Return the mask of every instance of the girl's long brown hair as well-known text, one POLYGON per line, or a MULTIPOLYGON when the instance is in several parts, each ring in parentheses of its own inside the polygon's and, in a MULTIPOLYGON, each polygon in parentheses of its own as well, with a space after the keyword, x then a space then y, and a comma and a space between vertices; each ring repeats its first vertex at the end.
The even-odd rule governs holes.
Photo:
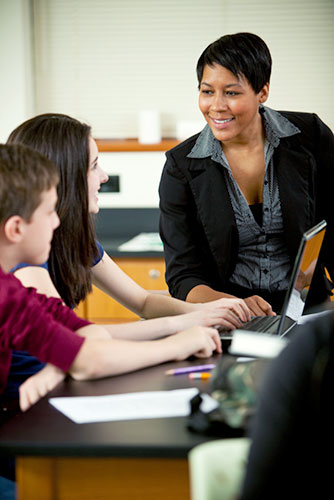
POLYGON ((94 221, 88 211, 88 197, 87 174, 89 163, 89 137, 92 129, 87 125, 66 115, 58 114, 42 114, 28 120, 15 129, 8 138, 8 143, 22 143, 38 151, 54 162, 58 169, 60 178, 58 189, 57 211, 61 222, 54 234, 48 265, 51 278, 61 297, 68 306, 74 307, 85 298, 91 289, 92 280, 91 275, 91 266, 98 253, 96 242, 94 221))

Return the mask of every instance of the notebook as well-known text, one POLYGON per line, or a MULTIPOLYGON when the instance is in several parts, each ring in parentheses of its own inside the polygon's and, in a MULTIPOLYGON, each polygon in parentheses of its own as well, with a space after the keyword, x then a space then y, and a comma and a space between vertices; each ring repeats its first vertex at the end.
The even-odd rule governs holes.
MULTIPOLYGON (((241 328, 244 331, 258 332, 276 335, 283 336, 297 323, 303 312, 307 295, 309 291, 314 272, 321 248, 326 230, 327 224, 325 220, 318 224, 303 234, 294 264, 289 284, 284 301, 281 314, 276 316, 265 316, 253 317, 250 321, 243 324, 241 328)), ((222 341, 232 339, 233 337, 233 331, 227 331, 219 328, 220 337, 222 341)))

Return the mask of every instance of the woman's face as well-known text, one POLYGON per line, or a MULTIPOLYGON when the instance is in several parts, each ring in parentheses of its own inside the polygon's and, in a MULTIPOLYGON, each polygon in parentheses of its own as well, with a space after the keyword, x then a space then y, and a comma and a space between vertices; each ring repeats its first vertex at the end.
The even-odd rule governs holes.
POLYGON ((235 77, 232 72, 220 65, 216 64, 212 66, 205 65, 203 73, 202 80, 200 84, 199 107, 213 134, 221 143, 238 142, 247 142, 258 130, 261 119, 258 111, 259 105, 267 100, 269 89, 269 84, 266 84, 257 95, 245 77, 235 77))
POLYGON ((95 140, 91 137, 89 137, 89 164, 87 176, 88 190, 89 213, 95 214, 99 212, 98 201, 98 192, 100 188, 101 184, 107 182, 108 178, 107 174, 99 167, 98 160, 98 149, 95 140))

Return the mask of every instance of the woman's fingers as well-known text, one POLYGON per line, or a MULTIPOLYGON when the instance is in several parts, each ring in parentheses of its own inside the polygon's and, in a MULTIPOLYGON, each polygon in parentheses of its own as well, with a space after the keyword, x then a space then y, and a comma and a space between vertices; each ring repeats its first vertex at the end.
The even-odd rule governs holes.
POLYGON ((276 315, 276 314, 272 309, 271 305, 261 297, 259 296, 254 295, 246 298, 245 301, 247 304, 253 316, 272 316, 276 315))

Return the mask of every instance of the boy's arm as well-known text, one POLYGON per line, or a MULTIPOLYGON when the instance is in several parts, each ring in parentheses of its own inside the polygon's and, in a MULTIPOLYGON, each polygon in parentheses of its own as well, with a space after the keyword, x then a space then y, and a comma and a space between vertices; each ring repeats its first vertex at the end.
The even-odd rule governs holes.
MULTIPOLYGON (((203 327, 194 327, 190 329, 160 340, 152 341, 135 342, 110 339, 96 339, 88 338, 83 342, 70 367, 69 372, 74 379, 81 380, 98 378, 120 374, 171 360, 183 360, 193 354, 200 358, 210 357, 214 350, 221 352, 220 342, 216 329, 203 327)), ((41 371, 27 379, 19 388, 20 407, 23 412, 44 396, 66 377, 65 372, 48 363, 41 371)), ((80 329, 77 333, 85 335, 80 329)))
POLYGON ((31 406, 53 389, 59 383, 64 380, 66 373, 51 364, 47 364, 42 370, 30 377, 19 387, 19 402, 21 411, 25 411, 31 406))
POLYGON ((13 275, 18 278, 24 287, 32 287, 36 289, 38 293, 46 295, 47 297, 51 297, 60 298, 60 296, 52 281, 48 271, 46 268, 37 266, 26 266, 16 270, 13 275))
POLYGON ((170 336, 157 340, 136 342, 117 339, 96 339, 86 338, 68 371, 73 378, 77 380, 92 379, 121 374, 169 361, 175 360, 180 361, 193 355, 199 358, 206 358, 211 356, 215 350, 219 353, 223 352, 217 329, 200 326, 196 326, 170 336))

